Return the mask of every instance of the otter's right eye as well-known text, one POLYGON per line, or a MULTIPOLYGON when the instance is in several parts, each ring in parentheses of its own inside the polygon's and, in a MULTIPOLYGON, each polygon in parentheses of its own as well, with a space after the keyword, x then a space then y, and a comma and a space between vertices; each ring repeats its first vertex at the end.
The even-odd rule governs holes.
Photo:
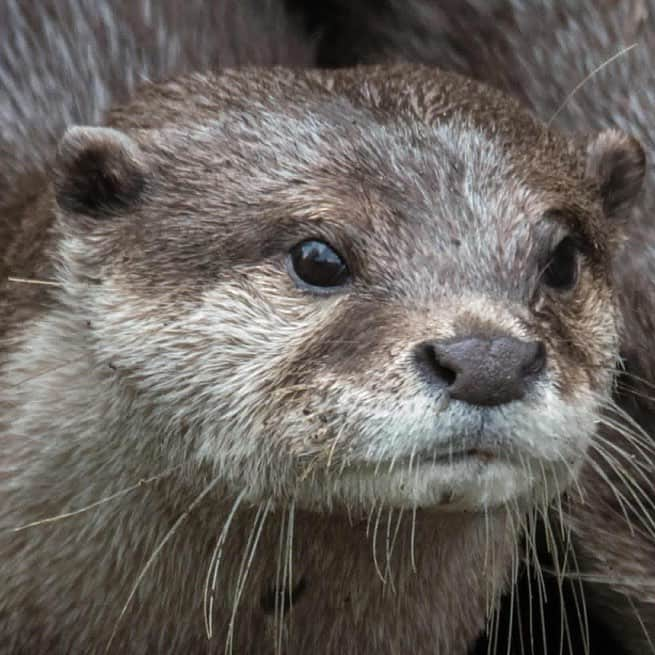
POLYGON ((343 258, 327 243, 316 240, 308 240, 295 245, 289 253, 290 272, 296 281, 308 286, 326 289, 340 287, 347 283, 350 278, 350 272, 343 258))
POLYGON ((579 249, 575 240, 570 237, 565 237, 552 252, 549 263, 544 272, 543 277, 545 283, 551 288, 562 291, 570 290, 575 285, 578 275, 578 257, 579 249))

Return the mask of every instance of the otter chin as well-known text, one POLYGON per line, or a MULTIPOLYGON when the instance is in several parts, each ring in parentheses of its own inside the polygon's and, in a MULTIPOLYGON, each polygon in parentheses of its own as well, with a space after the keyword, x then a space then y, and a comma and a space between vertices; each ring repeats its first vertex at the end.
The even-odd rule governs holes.
MULTIPOLYGON (((544 479, 541 475, 537 477, 524 468, 486 453, 482 458, 476 455, 466 455, 452 462, 418 462, 411 468, 398 465, 391 470, 374 473, 358 470, 344 472, 338 479, 329 481, 329 504, 343 505, 352 511, 357 507, 370 511, 378 503, 391 509, 466 511, 491 511, 507 504, 525 504, 531 508, 536 502, 547 503, 546 488, 549 481, 552 494, 566 487, 566 478, 553 472, 544 479)), ((301 488, 297 501, 318 510, 324 502, 319 485, 309 484, 301 488)))
POLYGON ((111 111, 103 127, 72 126, 64 134, 34 197, 11 203, 12 236, 5 258, 15 276, 27 267, 52 283, 36 297, 6 287, 5 348, 0 366, 3 449, 0 514, 0 640, 7 653, 127 652, 341 653, 466 653, 515 572, 525 516, 545 508, 577 475, 611 392, 618 358, 620 320, 608 262, 622 240, 630 208, 639 191, 646 166, 640 143, 616 130, 574 138, 553 132, 505 96, 472 81, 428 68, 398 65, 337 71, 245 68, 145 85, 128 103, 111 111))
POLYGON ((571 408, 563 403, 548 415, 539 410, 539 399, 523 407, 519 401, 494 409, 472 406, 458 407, 458 401, 449 401, 452 406, 433 417, 427 416, 426 432, 408 433, 403 437, 408 451, 399 444, 377 460, 372 451, 360 459, 355 453, 342 461, 335 461, 334 453, 324 468, 314 465, 303 471, 300 483, 294 487, 293 497, 301 504, 319 508, 321 504, 357 507, 366 512, 380 504, 394 508, 435 508, 454 511, 486 511, 509 505, 526 508, 538 505, 543 509, 574 480, 585 457, 595 426, 597 406, 584 407, 580 402, 571 408), (432 448, 427 446, 430 432, 434 435, 432 448), (530 429, 516 429, 529 420, 530 429))

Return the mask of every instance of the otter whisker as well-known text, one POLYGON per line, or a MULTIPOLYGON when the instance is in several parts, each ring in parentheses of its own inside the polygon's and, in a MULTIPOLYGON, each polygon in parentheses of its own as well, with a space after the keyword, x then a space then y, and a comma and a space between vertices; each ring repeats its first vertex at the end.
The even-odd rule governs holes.
POLYGON ((559 637, 560 649, 560 655, 562 655, 566 638, 570 653, 573 653, 570 628, 568 621, 568 612, 565 611, 564 590, 564 578, 562 574, 566 567, 566 550, 564 560, 560 565, 560 556, 556 538, 555 538, 546 508, 540 509, 540 511, 548 545, 548 549, 552 556, 555 568, 557 585, 561 610, 560 613, 560 633, 559 637))
POLYGON ((537 575, 537 585, 541 625, 542 641, 544 652, 547 652, 547 643, 545 613, 545 607, 547 599, 546 587, 541 564, 539 559, 537 545, 536 541, 537 537, 537 509, 535 508, 529 515, 530 530, 531 538, 528 543, 531 549, 534 562, 535 571, 537 575))
MULTIPOLYGON (((555 502, 559 527, 560 539, 567 544, 570 537, 570 526, 568 526, 564 519, 564 511, 562 499, 562 495, 557 493, 550 505, 555 502)), ((545 509, 550 521, 551 512, 546 507, 545 509)))
MULTIPOLYGON (((414 505, 412 509, 412 516, 410 530, 410 560, 412 572, 416 573, 415 546, 416 516, 417 507, 414 505)), ((409 483, 413 468, 416 451, 416 445, 414 445, 411 452, 406 473, 407 481, 409 483)), ((404 512, 401 508, 399 515, 393 540, 392 551, 395 544, 400 527, 400 523, 404 512)), ((418 480, 418 468, 417 466, 416 480, 418 480)), ((368 525, 367 527, 367 536, 368 534, 368 525)))
MULTIPOLYGON (((499 610, 497 594, 497 590, 495 586, 495 581, 492 576, 486 587, 486 593, 488 594, 489 604, 487 611, 486 631, 488 636, 487 654, 492 653, 492 649, 496 650, 495 643, 498 625, 499 610)), ((492 541, 490 555, 491 567, 493 571, 496 571, 496 561, 495 542, 492 541)))
POLYGON ((378 560, 377 553, 377 538, 379 526, 383 509, 384 508, 382 503, 380 503, 378 510, 376 514, 376 519, 374 525, 372 540, 372 550, 374 567, 377 574, 383 585, 386 585, 386 580, 382 573, 378 560))
MULTIPOLYGON (((483 571, 488 571, 489 549, 491 546, 490 542, 489 523, 489 510, 486 502, 483 508, 484 520, 484 525, 485 543, 483 559, 483 571)), ((490 615, 492 603, 490 589, 494 583, 489 583, 485 589, 485 611, 486 617, 490 615)))
MULTIPOLYGON (((594 367, 588 366, 585 368, 595 368, 608 371, 612 373, 619 373, 621 377, 627 377, 655 390, 655 383, 633 372, 626 369, 621 365, 615 366, 598 365, 594 367)), ((617 378, 615 384, 623 386, 628 391, 632 392, 633 388, 627 385, 617 378)))
POLYGON ((403 517, 404 516, 405 508, 401 507, 398 512, 398 516, 391 543, 390 550, 390 557, 392 557, 394 552, 396 543, 399 535, 403 517))
POLYGON ((391 475, 391 474, 399 456, 398 453, 394 453, 391 458, 388 470, 388 474, 391 475))
MULTIPOLYGON (((531 561, 533 554, 533 549, 530 542, 534 538, 532 532, 532 524, 528 513, 523 516, 523 526, 524 542, 525 546, 523 554, 524 565, 526 568, 526 578, 528 589, 529 604, 531 608, 534 603, 535 592, 533 590, 533 578, 532 571, 533 567, 531 561)), ((530 646, 531 652, 534 652, 535 636, 534 611, 529 611, 529 628, 530 646)))
POLYGON ((155 476, 140 479, 137 483, 120 491, 78 509, 42 519, 20 526, 8 529, 11 532, 19 532, 30 528, 63 520, 76 516, 127 495, 145 486, 158 481, 175 471, 180 469, 183 465, 179 465, 166 470, 155 476))
POLYGON ((496 607, 494 603, 491 609, 486 618, 486 624, 485 631, 487 635, 487 655, 495 655, 492 651, 493 641, 493 634, 494 624, 496 612, 496 607))
POLYGON ((651 491, 655 492, 655 487, 652 482, 646 476, 645 472, 638 466, 633 466, 636 462, 621 449, 609 440, 605 439, 599 439, 597 443, 593 445, 594 451, 598 453, 621 479, 628 486, 629 490, 644 512, 644 518, 655 526, 650 515, 643 506, 640 499, 634 495, 638 492, 645 502, 649 505, 650 509, 655 511, 655 501, 641 486, 634 475, 630 475, 632 470, 641 477, 650 489, 651 491), (622 466, 623 463, 609 453, 605 448, 611 448, 628 459, 629 468, 622 466))
POLYGON ((320 454, 319 454, 312 457, 309 461, 307 465, 304 469, 300 474, 299 479, 302 482, 306 481, 311 475, 316 473, 316 467, 320 460, 320 454))
MULTIPOLYGON (((640 455, 648 461, 655 456, 655 445, 649 441, 650 437, 643 436, 618 420, 605 414, 600 417, 600 423, 614 431, 621 437, 625 437, 629 444, 635 448, 640 455)), ((635 459, 635 458, 628 455, 628 459, 635 459)), ((644 466, 637 460, 638 465, 644 466)))
POLYGON ((247 579, 268 514, 272 507, 272 500, 269 499, 264 505, 259 505, 245 550, 236 584, 235 595, 230 621, 228 627, 225 649, 226 654, 232 654, 236 616, 240 600, 247 581, 247 579))
POLYGON ((562 103, 547 122, 547 126, 550 128, 555 120, 578 91, 597 74, 616 60, 627 54, 639 45, 637 42, 623 48, 591 71, 588 75, 583 78, 566 97, 562 103))
MULTIPOLYGON (((529 604, 532 608, 534 595, 533 591, 532 576, 530 568, 530 548, 526 552, 526 577, 528 589, 529 604)), ((532 653, 534 653, 535 636, 534 617, 534 611, 529 611, 529 625, 530 647, 532 653)), ((526 543, 529 538, 526 534, 526 543)))
POLYGON ((520 655, 526 655, 523 628, 523 619, 521 609, 521 598, 520 585, 516 583, 517 610, 518 633, 519 639, 520 651, 520 655))
MULTIPOLYGON (((649 577, 645 577, 642 575, 636 576, 614 575, 609 575, 598 573, 569 572, 565 574, 567 579, 596 584, 619 585, 626 587, 630 587, 636 591, 642 592, 645 590, 652 591, 655 586, 655 576, 649 577)), ((555 571, 545 566, 544 571, 550 575, 555 575, 555 571)))
POLYGON ((410 557, 411 569, 413 573, 417 573, 416 558, 415 554, 416 528, 416 519, 417 507, 415 503, 412 508, 412 514, 410 536, 410 557))
POLYGON ((634 602, 629 594, 625 594, 626 599, 630 605, 639 623, 641 629, 649 645, 651 652, 655 654, 655 646, 652 641, 649 632, 644 623, 640 613, 637 608, 634 604, 634 602))
MULTIPOLYGON (((577 584, 572 584, 573 596, 581 627, 583 628, 583 642, 585 655, 589 655, 591 646, 591 641, 590 630, 585 591, 582 581, 580 578, 570 581, 577 584), (579 590, 580 598, 580 605, 578 602, 578 594, 575 587, 579 590)), ((579 572, 579 564, 572 541, 569 541, 567 545, 567 553, 571 553, 571 558, 577 571, 579 572)))
MULTIPOLYGON (((629 437, 634 442, 641 445, 645 450, 655 454, 655 445, 652 438, 632 416, 613 402, 609 402, 605 400, 599 401, 603 407, 625 421, 631 427, 630 431, 627 425, 622 425, 617 423, 614 427, 622 434, 629 437)), ((610 419, 606 416, 601 416, 601 420, 605 421, 610 419)))
MULTIPOLYGON (((407 476, 408 484, 411 478, 412 472, 415 463, 416 451, 418 445, 414 444, 411 451, 409 460, 409 464, 407 470, 407 476)), ((418 480, 419 474, 419 468, 417 465, 415 476, 415 484, 418 480)))
POLYGON ((17 383, 13 383, 5 386, 6 389, 15 389, 27 383, 38 379, 48 374, 62 369, 72 364, 78 363, 87 359, 88 359, 88 354, 84 354, 79 357, 76 357, 44 369, 39 370, 38 372, 25 378, 20 379, 17 383))
MULTIPOLYGON (((523 539, 519 541, 521 562, 526 578, 528 588, 527 601, 529 607, 532 607, 533 599, 529 560, 530 556, 529 550, 526 546, 529 528, 526 514, 518 509, 518 501, 516 510, 520 512, 521 534, 523 539)), ((534 651, 534 637, 533 612, 531 609, 528 613, 529 638, 530 646, 530 652, 534 651)), ((521 612, 519 612, 519 621, 522 623, 520 631, 522 654, 525 647, 523 641, 524 641, 521 612)))
POLYGON ((216 476, 204 489, 178 518, 172 526, 160 541, 148 559, 137 577, 125 603, 116 621, 106 647, 105 652, 109 653, 114 639, 117 633, 119 625, 136 593, 139 585, 165 546, 176 533, 179 528, 190 515, 202 502, 219 484, 221 480, 220 476, 216 476))
POLYGON ((525 646, 523 638, 523 633, 521 611, 521 602, 520 587, 518 583, 523 560, 523 550, 521 540, 515 536, 526 535, 526 527, 524 517, 524 513, 520 510, 518 499, 514 499, 507 510, 510 514, 510 519, 513 525, 512 515, 516 521, 517 525, 516 529, 512 528, 513 535, 515 535, 512 552, 511 575, 512 595, 510 611, 510 622, 508 628, 508 640, 507 655, 511 652, 511 646, 514 634, 514 627, 513 623, 516 619, 518 626, 519 643, 522 655, 525 653, 525 646), (516 610, 514 607, 514 595, 516 598, 516 610))
POLYGON ((48 286, 61 288, 63 285, 57 281, 49 280, 30 279, 15 277, 7 277, 7 282, 26 284, 48 286))
POLYGON ((328 457, 326 465, 326 470, 330 470, 332 462, 337 445, 340 441, 346 430, 346 426, 344 424, 338 431, 336 436, 333 440, 329 450, 328 457))
MULTIPOLYGON (((551 494, 549 492, 548 481, 548 477, 546 473, 544 461, 539 459, 539 465, 541 476, 543 482, 543 486, 541 504, 545 506, 547 503, 546 499, 551 497, 551 494)), ((553 470, 551 465, 551 471, 553 470)))
MULTIPOLYGON (((621 391, 629 394, 636 397, 649 402, 655 402, 655 395, 649 395, 643 392, 636 389, 635 387, 620 381, 617 381, 615 385, 617 389, 621 391)), ((647 383, 639 381, 642 385, 647 383)), ((647 386, 653 387, 653 385, 651 384, 647 386)), ((625 372, 623 375, 627 375, 625 372)))
MULTIPOLYGON (((577 495, 581 500, 581 502, 585 502, 586 497, 586 493, 580 483, 579 476, 573 467, 571 462, 561 453, 558 456, 558 460, 562 462, 566 468, 568 473, 572 488, 574 488, 577 495)), ((588 452, 585 456, 588 457, 588 452)))
POLYGON ((625 464, 635 471, 651 490, 655 493, 655 485, 651 479, 645 474, 652 473, 653 467, 646 466, 645 464, 638 460, 636 456, 631 454, 619 446, 612 440, 597 434, 595 441, 604 447, 612 449, 617 455, 625 460, 625 464))
MULTIPOLYGON (((515 539, 511 550, 510 585, 510 602, 508 632, 507 647, 506 655, 510 655, 513 636, 513 625, 515 609, 515 590, 517 586, 519 565, 518 540, 515 539)), ((508 518, 510 525, 512 535, 519 534, 514 524, 512 507, 509 507, 507 513, 508 518)))
POLYGON ((377 501, 373 501, 372 505, 367 515, 366 529, 365 534, 367 540, 370 539, 371 533, 371 527, 375 513, 376 513, 377 501))
MULTIPOLYGON (((634 481, 633 479, 627 477, 623 472, 619 464, 597 444, 595 449, 621 479, 626 486, 627 490, 637 504, 639 508, 643 513, 642 517, 646 523, 650 525, 648 532, 651 537, 655 539, 655 521, 644 505, 641 499, 635 490, 635 485, 652 506, 652 501, 634 481)), ((601 467, 597 465, 595 470, 600 473, 601 467)), ((634 528, 631 523, 631 533, 635 534, 634 528)), ((622 497, 627 503, 627 498, 622 493, 622 497)), ((604 478, 606 481, 609 479, 606 475, 604 478)))
POLYGON ((230 527, 239 507, 246 495, 245 488, 236 498, 226 519, 211 557, 207 575, 203 597, 203 605, 205 617, 205 623, 207 638, 211 639, 213 635, 213 611, 217 581, 224 546, 230 527))
POLYGON ((283 632, 282 617, 283 600, 282 595, 284 591, 281 584, 282 569, 286 543, 285 536, 285 531, 287 524, 287 516, 288 508, 284 508, 280 522, 280 529, 278 539, 278 548, 274 586, 274 617, 275 655, 281 655, 282 651, 282 636, 283 632))
POLYGON ((289 613, 291 613, 293 605, 293 548, 294 540, 295 518, 295 501, 292 501, 289 512, 289 517, 287 539, 287 553, 288 583, 287 587, 288 591, 289 613))
POLYGON ((491 637, 489 641, 489 646, 494 650, 490 651, 495 655, 497 654, 498 648, 498 641, 500 630, 500 617, 501 615, 499 605, 496 598, 494 606, 493 615, 493 621, 492 626, 491 637))
MULTIPOLYGON (((282 654, 282 645, 285 629, 284 621, 285 617, 283 613, 284 609, 284 600, 283 596, 285 589, 292 589, 293 585, 292 579, 290 575, 291 567, 293 533, 293 526, 295 515, 295 503, 292 501, 288 508, 286 519, 284 545, 281 549, 280 556, 283 560, 282 569, 282 579, 279 594, 279 617, 277 625, 277 645, 278 653, 282 654)), ((292 590, 289 594, 289 608, 288 613, 290 614, 292 606, 292 590)))
POLYGON ((394 512, 393 508, 389 508, 387 514, 387 524, 385 540, 386 560, 386 565, 384 577, 389 580, 391 590, 395 595, 395 589, 391 567, 392 547, 391 527, 394 512))
POLYGON ((630 530, 631 534, 635 535, 635 530, 630 519, 627 511, 625 505, 626 498, 614 482, 612 482, 600 466, 590 458, 589 461, 594 470, 603 480, 616 498, 618 502, 626 522, 630 530))
POLYGON ((374 476, 377 477, 383 464, 386 463, 386 458, 380 458, 377 462, 374 468, 374 476))

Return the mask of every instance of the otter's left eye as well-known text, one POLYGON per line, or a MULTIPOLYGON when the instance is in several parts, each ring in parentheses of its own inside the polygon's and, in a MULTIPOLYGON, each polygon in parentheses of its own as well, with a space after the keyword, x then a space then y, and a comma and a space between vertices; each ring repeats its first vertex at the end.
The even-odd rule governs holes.
POLYGON ((289 254, 290 269, 293 277, 298 281, 309 287, 318 288, 324 291, 345 285, 350 279, 350 272, 343 258, 328 244, 322 241, 314 240, 308 240, 298 244, 292 248, 289 254))
POLYGON ((556 247, 550 256, 550 260, 543 274, 543 281, 550 287, 557 290, 564 291, 571 289, 577 281, 578 273, 579 248, 575 240, 571 237, 565 237, 556 247))

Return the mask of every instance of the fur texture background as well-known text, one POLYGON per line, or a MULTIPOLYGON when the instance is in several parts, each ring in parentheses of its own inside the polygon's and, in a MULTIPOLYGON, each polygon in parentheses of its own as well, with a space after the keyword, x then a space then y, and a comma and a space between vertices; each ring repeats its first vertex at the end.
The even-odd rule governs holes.
POLYGON ((265 65, 308 66, 315 60, 313 43, 278 0, 190 0, 182 3, 171 0, 7 0, 0 3, 0 171, 0 181, 18 172, 32 169, 50 155, 65 126, 76 124, 97 124, 109 107, 126 99, 145 80, 160 80, 187 72, 242 65, 265 65))

